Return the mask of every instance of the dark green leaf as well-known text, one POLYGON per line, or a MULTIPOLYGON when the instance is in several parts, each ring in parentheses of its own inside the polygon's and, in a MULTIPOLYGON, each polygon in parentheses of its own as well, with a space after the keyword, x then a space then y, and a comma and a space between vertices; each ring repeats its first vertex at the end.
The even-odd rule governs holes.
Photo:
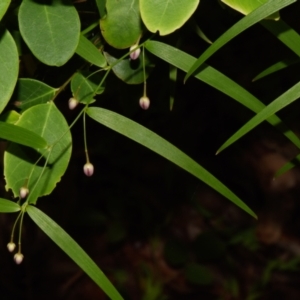
POLYGON ((11 213, 20 211, 20 205, 12 201, 6 199, 0 198, 0 212, 5 213, 11 213))

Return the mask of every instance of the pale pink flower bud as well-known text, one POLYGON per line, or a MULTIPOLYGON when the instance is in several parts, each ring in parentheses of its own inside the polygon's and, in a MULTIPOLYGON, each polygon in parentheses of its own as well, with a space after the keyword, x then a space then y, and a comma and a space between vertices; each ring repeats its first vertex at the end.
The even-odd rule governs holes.
POLYGON ((16 246, 15 243, 11 242, 7 244, 7 249, 8 247, 9 252, 13 252, 16 246))
POLYGON ((132 60, 136 60, 139 56, 141 51, 139 47, 138 49, 138 45, 134 45, 130 47, 130 51, 134 50, 134 49, 136 50, 130 53, 130 57, 132 60))
POLYGON ((21 187, 20 190, 20 196, 22 199, 26 198, 29 192, 28 188, 26 187, 21 187))
POLYGON ((90 177, 91 176, 93 175, 94 171, 94 166, 90 163, 89 162, 85 164, 83 168, 84 172, 85 175, 90 177))
POLYGON ((150 104, 150 99, 146 96, 144 96, 140 98, 139 103, 140 107, 145 110, 147 110, 149 108, 150 104))
POLYGON ((19 253, 17 253, 14 255, 14 259, 16 263, 17 264, 21 264, 24 258, 23 254, 19 253))
POLYGON ((70 98, 68 103, 70 111, 71 110, 72 110, 77 107, 77 106, 79 103, 79 101, 74 98, 70 98))

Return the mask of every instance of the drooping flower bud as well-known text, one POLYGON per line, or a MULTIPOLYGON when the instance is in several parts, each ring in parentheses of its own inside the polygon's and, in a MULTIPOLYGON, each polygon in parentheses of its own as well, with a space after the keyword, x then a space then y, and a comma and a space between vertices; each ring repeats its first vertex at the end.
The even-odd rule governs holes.
POLYGON ((20 190, 20 196, 22 199, 26 198, 29 192, 28 188, 26 187, 21 187, 20 190))
POLYGON ((139 47, 138 49, 138 45, 134 44, 136 45, 134 45, 130 47, 130 51, 131 51, 135 49, 136 50, 130 53, 130 57, 132 60, 136 60, 139 56, 141 51, 139 47))
POLYGON ((146 96, 144 96, 140 98, 139 103, 140 107, 145 110, 147 110, 149 108, 150 104, 150 99, 146 96))
POLYGON ((23 254, 19 253, 17 253, 14 255, 14 259, 16 263, 17 264, 21 264, 24 258, 23 254))
POLYGON ((89 162, 85 164, 83 168, 84 172, 85 175, 89 177, 93 175, 94 171, 94 166, 90 163, 89 162))
POLYGON ((7 245, 7 247, 9 251, 9 252, 13 252, 16 246, 15 243, 11 242, 10 241, 7 245))
POLYGON ((71 110, 72 110, 77 107, 77 106, 79 103, 79 101, 72 97, 73 98, 70 98, 68 103, 70 111, 71 110))

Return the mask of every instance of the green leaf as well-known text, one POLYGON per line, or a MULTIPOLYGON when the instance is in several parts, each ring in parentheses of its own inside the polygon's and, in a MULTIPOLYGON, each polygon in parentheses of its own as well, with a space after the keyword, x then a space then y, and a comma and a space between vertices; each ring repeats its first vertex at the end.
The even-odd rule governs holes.
POLYGON ((283 43, 289 48, 296 54, 300 57, 300 35, 293 29, 283 21, 281 20, 280 20, 276 22, 268 21, 262 21, 261 24, 274 35, 283 43))
POLYGON ((66 63, 73 55, 78 45, 80 32, 80 22, 78 14, 76 10, 69 0, 53 0, 50 2, 46 0, 35 1, 33 0, 24 0, 20 6, 18 18, 19 20, 19 26, 21 34, 26 43, 35 56, 42 62, 48 65, 55 66, 60 66, 66 63))
MULTIPOLYGON (((142 53, 140 54, 139 58, 135 60, 131 60, 128 58, 122 60, 117 63, 116 63, 118 59, 114 57, 107 53, 104 53, 109 65, 113 65, 112 69, 115 75, 122 80, 128 84, 139 84, 144 82, 143 68, 143 64, 142 53)), ((149 74, 150 73, 154 66, 150 61, 147 55, 145 55, 145 61, 146 79, 148 78, 149 74)))
POLYGON ((236 36, 242 32, 256 23, 267 17, 273 13, 297 1, 295 0, 275 0, 265 3, 267 4, 262 5, 236 23, 220 37, 209 47, 202 54, 188 71, 185 77, 185 81, 193 74, 197 71, 200 66, 211 56, 228 42, 236 36))
POLYGON ((19 119, 20 118, 20 114, 13 110, 10 110, 5 113, 0 115, 0 121, 3 122, 11 124, 15 124, 19 119))
POLYGON ((266 120, 283 108, 299 98, 300 96, 300 83, 298 83, 283 94, 276 99, 262 110, 255 115, 252 119, 243 126, 234 134, 222 145, 218 151, 221 151, 239 139, 262 122, 266 120))
POLYGON ((80 38, 78 46, 76 50, 76 53, 89 62, 99 67, 104 68, 106 65, 106 61, 103 55, 92 42, 88 40, 85 36, 81 35, 80 34, 80 38))
POLYGON ((19 61, 18 52, 16 45, 13 38, 10 33, 6 30, 0 29, 0 89, 1 93, 0 102, 0 114, 7 104, 10 99, 16 84, 18 76, 19 65, 19 61))
POLYGON ((106 0, 96 0, 96 4, 101 18, 105 15, 106 12, 105 9, 106 0))
POLYGON ((29 128, 37 134, 42 136, 46 140, 49 145, 46 150, 32 151, 25 147, 20 146, 14 143, 10 143, 4 155, 4 172, 6 183, 6 189, 12 189, 14 196, 17 197, 22 186, 26 185, 30 191, 27 200, 31 203, 36 203, 38 197, 50 194, 60 180, 68 165, 71 156, 72 142, 68 124, 63 116, 56 107, 53 102, 50 103, 37 105, 30 108, 23 113, 17 123, 17 125, 25 129, 29 128), (41 154, 43 155, 43 159, 36 163, 41 154))
MULTIPOLYGON (((267 0, 220 0, 224 3, 234 9, 240 12, 245 15, 249 14, 251 12, 263 4, 264 4, 269 1, 267 0)), ((275 13, 268 17, 268 18, 272 19, 279 20, 280 17, 279 12, 275 12, 275 13)))
MULTIPOLYGON (((256 113, 262 110, 265 106, 262 102, 246 90, 217 70, 205 64, 203 64, 200 70, 195 77, 234 99, 243 105, 256 113)), ((146 49, 157 56, 176 67, 186 72, 196 60, 195 58, 178 49, 162 43, 154 41, 148 41, 145 45, 146 49)), ((278 117, 275 115, 270 117, 267 121, 274 126, 281 125, 278 129, 291 141, 300 149, 300 140, 292 131, 288 129, 278 117)))
POLYGON ((196 33, 200 38, 209 44, 212 44, 212 42, 205 34, 198 25, 194 18, 190 18, 187 24, 188 24, 190 29, 196 33))
POLYGON ((298 58, 296 59, 286 59, 276 63, 266 69, 260 73, 252 80, 253 82, 267 76, 283 69, 289 66, 300 62, 300 59, 298 58))
POLYGON ((107 42, 109 44, 115 48, 121 49, 128 48, 133 45, 137 43, 141 36, 142 32, 142 25, 139 8, 139 0, 124 0, 120 1, 114 0, 106 0, 106 7, 107 13, 100 21, 100 25, 103 37, 107 42))
POLYGON ((93 281, 112 299, 115 300, 122 300, 122 297, 104 274, 95 263, 77 243, 55 222, 49 217, 44 213, 37 208, 30 205, 25 209, 30 217, 50 239, 58 245, 93 281))
POLYGON ((40 104, 46 103, 52 100, 56 93, 58 89, 49 86, 44 83, 37 80, 27 78, 23 78, 18 80, 14 96, 12 97, 16 100, 14 104, 23 111, 35 105, 40 104))
POLYGON ((285 173, 291 169, 295 167, 295 166, 300 164, 300 154, 296 156, 292 161, 287 163, 277 171, 276 172, 274 176, 275 179, 285 173))
POLYGON ((4 16, 10 4, 11 0, 1 0, 0 5, 0 20, 1 20, 3 16, 4 16))
POLYGON ((125 136, 131 139, 153 151, 177 165, 193 175, 214 189, 234 203, 239 207, 254 217, 256 217, 255 213, 241 200, 216 178, 184 153, 170 143, 153 132, 133 121, 123 116, 108 110, 96 107, 89 107, 86 112, 89 116, 96 121, 125 136))
POLYGON ((6 199, 0 198, 0 212, 5 213, 11 213, 20 211, 20 205, 12 201, 6 199))
POLYGON ((98 73, 94 74, 90 76, 91 73, 87 72, 77 72, 73 77, 71 81, 71 89, 73 97, 78 101, 84 104, 88 104, 93 102, 93 97, 97 94, 101 94, 104 90, 104 86, 98 87, 102 79, 102 75, 98 73))
POLYGON ((160 35, 166 35, 171 33, 182 26, 191 16, 194 12, 199 4, 200 0, 191 0, 187 1, 183 0, 167 0, 163 1, 159 0, 140 0, 140 7, 142 19, 148 30, 154 33, 159 31, 160 35))
POLYGON ((36 149, 44 149, 47 147, 47 143, 45 139, 39 135, 32 131, 22 127, 7 123, 3 122, 0 122, 0 138, 20 144, 26 146, 36 149))

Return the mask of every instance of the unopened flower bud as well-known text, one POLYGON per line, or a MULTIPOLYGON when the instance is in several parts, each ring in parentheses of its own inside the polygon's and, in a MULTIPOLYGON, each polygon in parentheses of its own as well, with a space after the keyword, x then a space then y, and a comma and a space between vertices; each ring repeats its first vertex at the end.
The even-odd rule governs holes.
POLYGON ((130 53, 130 57, 132 60, 136 60, 139 56, 141 51, 139 47, 138 49, 138 45, 134 45, 130 47, 130 51, 134 50, 134 49, 136 50, 130 53))
POLYGON ((90 177, 91 176, 93 175, 94 171, 94 166, 90 163, 89 162, 85 164, 83 168, 84 172, 85 175, 90 177))
POLYGON ((22 199, 26 198, 29 192, 28 188, 26 187, 21 187, 20 190, 20 196, 22 199))
POLYGON ((73 110, 79 103, 79 101, 74 98, 70 98, 68 103, 70 111, 71 110, 73 110))
POLYGON ((140 107, 145 110, 147 110, 149 108, 150 104, 150 99, 146 96, 144 96, 140 98, 139 103, 140 107))
POLYGON ((23 254, 19 253, 17 253, 14 255, 14 259, 16 263, 17 264, 21 264, 24 258, 23 254))
POLYGON ((16 246, 15 243, 11 242, 7 244, 7 249, 8 247, 9 252, 13 252, 16 246))

